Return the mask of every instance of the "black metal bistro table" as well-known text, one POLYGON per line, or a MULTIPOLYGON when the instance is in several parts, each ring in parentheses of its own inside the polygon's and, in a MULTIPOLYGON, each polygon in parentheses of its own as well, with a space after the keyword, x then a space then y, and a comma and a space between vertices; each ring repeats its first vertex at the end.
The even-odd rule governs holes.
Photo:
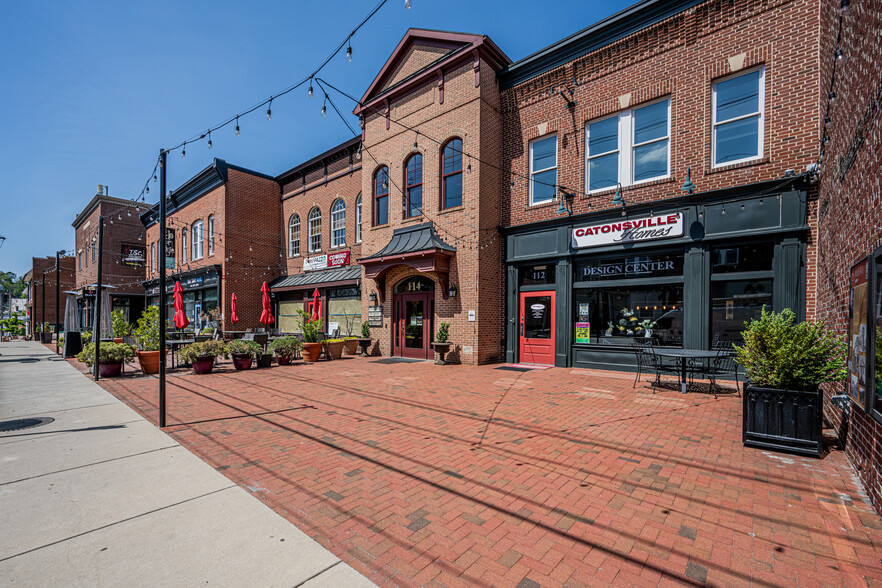
POLYGON ((679 360, 681 372, 681 393, 687 394, 687 361, 691 359, 707 359, 716 358, 722 353, 727 353, 714 350, 685 349, 679 348, 666 348, 653 347, 645 349, 645 352, 661 357, 673 358, 679 360))
POLYGON ((173 369, 176 367, 175 358, 176 349, 195 342, 195 339, 179 339, 177 340, 167 340, 166 345, 171 351, 172 364, 171 367, 173 369))

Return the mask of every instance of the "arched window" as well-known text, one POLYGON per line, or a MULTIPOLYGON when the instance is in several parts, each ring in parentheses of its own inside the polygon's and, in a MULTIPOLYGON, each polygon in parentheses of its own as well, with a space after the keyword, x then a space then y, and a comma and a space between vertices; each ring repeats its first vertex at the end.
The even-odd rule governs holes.
POLYGON ((462 205, 463 189, 462 158, 462 141, 458 137, 447 142, 442 151, 441 188, 442 195, 441 208, 446 209, 462 205))
POLYGON ((208 217, 208 252, 209 256, 213 255, 215 251, 215 244, 214 240, 215 234, 215 218, 213 214, 208 217))
POLYGON ((300 246, 301 232, 299 215, 295 213, 290 217, 288 225, 289 237, 289 246, 288 251, 289 257, 295 257, 300 255, 300 246))
POLYGON ((405 218, 410 218, 422 214, 423 202, 422 191, 422 155, 418 153, 410 157, 406 163, 405 186, 406 197, 405 206, 405 218))
POLYGON ((356 227, 355 242, 359 244, 362 240, 362 197, 360 193, 356 200, 356 227))
POLYGON ((187 263, 187 228, 183 228, 181 235, 181 264, 187 263))
POLYGON ((309 252, 321 251, 321 211, 316 207, 310 211, 308 218, 308 246, 309 252))
POLYGON ((192 252, 191 259, 195 261, 203 257, 203 243, 204 239, 203 232, 203 221, 200 219, 193 223, 191 232, 192 244, 192 252))
POLYGON ((344 201, 338 198, 331 207, 331 246, 332 248, 345 246, 345 218, 346 214, 344 201))
POLYGON ((389 191, 388 172, 388 167, 384 166, 375 172, 374 185, 373 226, 383 225, 389 223, 388 212, 389 191))

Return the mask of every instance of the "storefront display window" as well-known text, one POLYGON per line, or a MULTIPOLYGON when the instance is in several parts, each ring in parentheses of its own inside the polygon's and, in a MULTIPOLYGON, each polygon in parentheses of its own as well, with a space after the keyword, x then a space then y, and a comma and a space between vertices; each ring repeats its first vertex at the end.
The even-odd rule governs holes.
POLYGON ((328 318, 329 330, 333 329, 335 324, 341 337, 360 335, 361 315, 361 301, 359 288, 337 288, 328 291, 328 318))
POLYGON ((712 252, 711 262, 713 274, 753 271, 771 271, 774 252, 774 244, 770 241, 764 242, 727 246, 713 247, 712 252))
POLYGON ((617 279, 677 276, 683 275, 683 251, 675 252, 595 257, 576 261, 575 282, 617 279))
POLYGON ((713 282, 711 286, 712 309, 711 322, 712 346, 720 342, 733 343, 742 343, 741 333, 744 329, 746 322, 760 317, 763 306, 768 310, 772 309, 772 297, 773 283, 772 279, 762 279, 758 280, 737 280, 717 282, 713 282))
POLYGON ((579 289, 575 290, 575 303, 574 316, 580 325, 578 334, 580 343, 629 345, 634 338, 651 338, 661 345, 681 346, 683 338, 683 284, 662 284, 664 285, 579 289))

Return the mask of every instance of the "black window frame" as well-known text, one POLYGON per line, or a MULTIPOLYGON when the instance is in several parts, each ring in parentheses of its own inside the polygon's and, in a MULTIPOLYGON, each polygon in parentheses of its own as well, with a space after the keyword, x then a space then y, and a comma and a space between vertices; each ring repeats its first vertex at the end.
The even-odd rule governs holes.
POLYGON ((376 227, 389 224, 389 167, 384 165, 375 170, 373 181, 372 216, 372 226, 376 227), (379 222, 379 200, 386 197, 386 217, 383 222, 379 222), (384 179, 383 184, 380 183, 381 175, 384 179))

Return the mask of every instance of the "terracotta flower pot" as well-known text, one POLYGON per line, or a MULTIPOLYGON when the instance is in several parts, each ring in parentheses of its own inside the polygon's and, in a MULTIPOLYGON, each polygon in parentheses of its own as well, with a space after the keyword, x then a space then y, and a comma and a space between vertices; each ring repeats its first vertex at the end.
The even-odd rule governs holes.
POLYGON ((292 356, 284 356, 278 355, 280 356, 276 356, 277 361, 280 366, 286 365, 290 364, 292 360, 292 356))
POLYGON ((302 345, 302 356, 305 362, 309 363, 318 361, 319 356, 320 356, 323 344, 321 342, 311 343, 304 342, 302 345))
POLYGON ((232 356, 233 363, 236 370, 247 370, 251 368, 253 359, 251 355, 247 353, 245 354, 233 353, 232 356))
POLYGON ((336 342, 324 342, 326 352, 331 359, 341 359, 344 347, 344 341, 338 341, 336 342))
POLYGON ((113 338, 113 342, 116 344, 120 344, 123 343, 123 338, 113 338))
POLYGON ((198 358, 197 357, 196 361, 192 362, 192 366, 195 374, 211 374, 215 361, 215 357, 211 356, 202 356, 198 358))
POLYGON ((347 355, 356 355, 358 347, 358 339, 344 339, 344 350, 347 355))
POLYGON ((120 375, 122 367, 122 362, 99 362, 99 373, 100 377, 116 377, 120 375))
MULTIPOLYGON (((158 349, 157 351, 137 351, 137 355, 142 372, 146 375, 157 374, 159 371, 159 363, 160 357, 158 349)), ((168 354, 168 350, 166 350, 166 355, 168 354)))

